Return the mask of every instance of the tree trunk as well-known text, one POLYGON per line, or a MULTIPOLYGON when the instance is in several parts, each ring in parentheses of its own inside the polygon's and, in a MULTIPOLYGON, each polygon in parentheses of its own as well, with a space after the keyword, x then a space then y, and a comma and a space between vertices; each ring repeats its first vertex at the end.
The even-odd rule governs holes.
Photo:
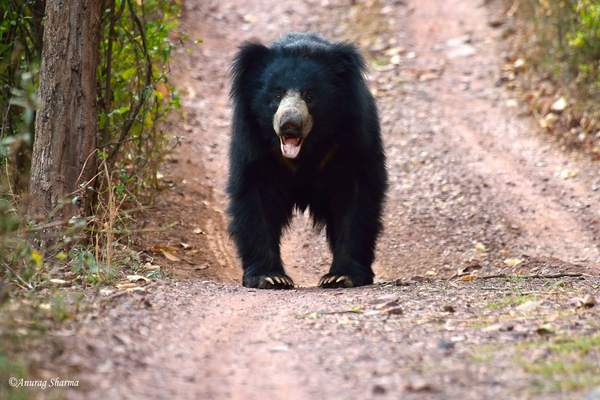
MULTIPOLYGON (((81 212, 77 204, 72 204, 73 197, 82 194, 80 186, 93 178, 97 170, 96 152, 97 148, 97 134, 96 87, 100 37, 102 0, 47 0, 39 91, 41 107, 37 112, 30 187, 30 210, 37 215, 53 215, 52 219, 67 219, 81 212)), ((84 200, 84 207, 89 206, 88 201, 84 200)), ((84 209, 82 213, 88 213, 90 209, 84 209)))

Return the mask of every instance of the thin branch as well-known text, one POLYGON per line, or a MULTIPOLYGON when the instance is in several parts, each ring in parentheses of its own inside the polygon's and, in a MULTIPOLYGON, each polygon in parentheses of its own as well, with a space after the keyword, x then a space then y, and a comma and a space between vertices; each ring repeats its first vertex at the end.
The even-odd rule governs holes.
POLYGON ((58 221, 41 226, 22 230, 23 233, 29 233, 43 230, 47 229, 61 226, 69 224, 69 220, 65 220, 63 221, 58 221))
MULTIPOLYGON (((105 86, 104 113, 105 114, 104 127, 102 137, 102 143, 104 144, 108 142, 109 130, 110 125, 109 120, 109 115, 112 103, 112 89, 111 85, 112 67, 112 53, 115 28, 115 14, 116 0, 111 0, 110 11, 109 15, 110 21, 107 49, 107 58, 105 76, 106 81, 105 86)), ((124 1, 121 6, 124 7, 124 1)))
POLYGON ((99 146, 99 149, 104 148, 110 146, 117 145, 121 145, 121 144, 137 140, 141 139, 140 138, 132 137, 133 138, 126 139, 120 142, 113 142, 104 144, 99 146))
POLYGON ((477 279, 485 279, 500 278, 515 279, 513 278, 524 279, 536 278, 543 279, 552 279, 564 277, 580 277, 584 275, 580 273, 576 273, 564 272, 566 273, 548 274, 543 274, 523 275, 519 275, 499 274, 477 277, 477 279))
POLYGON ((146 95, 145 93, 151 85, 152 79, 152 66, 148 50, 144 29, 142 24, 135 13, 131 0, 126 0, 131 14, 132 20, 139 30, 146 62, 146 68, 144 88, 140 97, 140 100, 135 109, 130 113, 130 117, 126 122, 117 141, 117 143, 108 158, 108 164, 111 165, 114 161, 120 147, 120 143, 123 142, 131 129, 138 115, 146 100, 146 95))
POLYGON ((33 289, 32 285, 31 284, 27 282, 22 278, 12 269, 8 263, 4 262, 3 263, 4 267, 14 275, 20 281, 28 288, 31 290, 33 289))
POLYGON ((108 233, 120 235, 130 235, 134 233, 158 232, 161 232, 169 229, 179 224, 179 222, 174 222, 166 226, 158 228, 146 228, 134 230, 127 229, 123 230, 112 229, 108 230, 100 230, 98 231, 92 228, 86 229, 91 232, 102 233, 108 233))

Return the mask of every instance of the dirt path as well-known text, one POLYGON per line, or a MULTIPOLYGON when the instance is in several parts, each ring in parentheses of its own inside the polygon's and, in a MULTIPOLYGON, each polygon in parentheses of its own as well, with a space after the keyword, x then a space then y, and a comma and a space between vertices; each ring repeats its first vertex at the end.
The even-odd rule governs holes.
MULTIPOLYGON (((189 55, 181 50, 173 75, 174 82, 188 92, 184 96, 184 120, 174 122, 174 129, 187 137, 163 172, 173 187, 159 198, 156 213, 146 217, 148 226, 163 226, 174 221, 180 223, 172 229, 139 239, 142 249, 186 243, 201 251, 178 254, 184 261, 172 264, 176 272, 192 279, 150 284, 148 293, 120 296, 79 337, 70 339, 69 348, 58 360, 78 370, 86 384, 99 387, 94 393, 69 392, 71 398, 168 399, 449 399, 580 398, 595 382, 564 388, 568 392, 535 393, 556 389, 556 382, 531 372, 525 365, 551 362, 555 354, 528 345, 546 336, 596 334, 598 309, 580 310, 573 298, 598 293, 600 216, 599 165, 560 151, 555 144, 535 133, 536 122, 521 114, 522 108, 513 104, 518 95, 496 85, 501 61, 503 27, 491 28, 487 21, 503 14, 477 0, 367 0, 352 7, 349 0, 308 0, 290 3, 272 0, 217 2, 185 0, 182 24, 192 37, 205 40, 189 55), (375 286, 344 290, 319 290, 314 287, 331 261, 323 236, 312 232, 306 219, 299 215, 282 244, 284 263, 299 289, 281 292, 243 289, 239 284, 241 273, 224 229, 225 187, 231 106, 228 101, 228 65, 240 41, 254 39, 267 43, 290 30, 315 31, 335 39, 356 41, 373 65, 369 81, 379 103, 390 177, 389 198, 385 214, 385 233, 379 244, 375 286), (459 271, 486 276, 499 273, 548 274, 569 271, 583 276, 552 279, 503 279, 447 280, 459 271), (578 169, 580 173, 572 179, 561 179, 561 171, 578 169)), ((593 367, 577 376, 600 374, 597 349, 581 357, 593 367)), ((158 256, 154 262, 169 264, 158 256)))

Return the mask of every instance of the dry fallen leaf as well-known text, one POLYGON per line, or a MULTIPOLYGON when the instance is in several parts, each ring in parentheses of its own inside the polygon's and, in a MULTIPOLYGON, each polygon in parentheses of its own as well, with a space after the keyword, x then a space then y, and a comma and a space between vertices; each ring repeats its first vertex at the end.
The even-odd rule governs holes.
POLYGON ((180 250, 180 249, 175 247, 161 246, 154 246, 154 250, 158 251, 169 252, 175 252, 180 250))
POLYGON ((384 53, 384 55, 391 57, 391 56, 395 56, 400 54, 404 54, 408 51, 403 47, 396 47, 388 49, 384 53))
POLYGON ((204 234, 206 233, 199 228, 197 228, 192 231, 195 234, 204 234))
POLYGON ((543 304, 544 300, 540 300, 538 301, 528 301, 517 306, 516 309, 517 311, 524 312, 524 313, 533 311, 537 309, 543 304))
POLYGON ((250 14, 247 14, 243 16, 243 21, 251 23, 256 22, 259 20, 258 16, 250 14))
POLYGON ((141 281, 147 283, 151 281, 150 279, 144 276, 138 275, 127 275, 127 279, 132 282, 139 282, 141 281))
POLYGON ((435 73, 424 73, 420 75, 419 74, 418 81, 421 82, 425 82, 434 80, 439 79, 439 74, 435 73))
POLYGON ((66 281, 61 279, 50 279, 49 281, 52 283, 59 285, 64 285, 70 283, 66 281))
POLYGON ((475 263, 473 264, 467 265, 466 267, 457 270, 457 276, 462 276, 467 275, 478 270, 482 268, 481 265, 475 263))
POLYGON ((475 244, 475 249, 480 252, 485 252, 487 251, 486 246, 482 243, 479 242, 475 244))
POLYGON ((153 271, 161 269, 159 265, 152 265, 151 263, 147 263, 144 265, 144 269, 146 269, 148 271, 153 271))
POLYGON ((553 129, 555 125, 558 120, 558 115, 553 113, 549 113, 539 121, 540 126, 549 130, 553 129))
POLYGON ((513 63, 512 68, 516 71, 517 71, 521 72, 525 70, 526 64, 524 59, 520 58, 513 63))
POLYGON ((390 58, 390 63, 394 65, 399 65, 401 62, 401 56, 399 55, 395 55, 390 58))
POLYGON ((391 307, 381 310, 382 314, 394 315, 401 314, 404 312, 400 306, 389 306, 391 307))
POLYGON ((420 380, 418 380, 406 384, 404 385, 404 389, 405 391, 416 392, 422 392, 431 391, 433 390, 432 386, 429 382, 420 380))
POLYGON ((547 324, 540 325, 536 330, 537 333, 544 336, 548 335, 552 335, 556 334, 556 331, 552 324, 547 323, 547 324))
POLYGON ((561 172, 560 177, 563 179, 568 179, 573 178, 580 174, 580 170, 579 169, 575 169, 571 170, 566 169, 561 172))
POLYGON ((382 303, 375 306, 375 309, 380 310, 384 308, 400 306, 399 305, 396 301, 390 301, 392 302, 382 303))
POLYGON ((522 263, 523 261, 523 260, 515 258, 511 258, 504 260, 504 264, 510 267, 513 267, 518 265, 522 263))
POLYGON ((276 346, 268 349, 269 352, 284 352, 289 350, 290 346, 286 344, 278 346, 276 346))
POLYGON ((181 242, 180 244, 183 249, 186 250, 191 250, 193 247, 193 245, 190 245, 186 243, 181 242))
POLYGON ((168 260, 174 262, 179 262, 182 260, 177 257, 173 255, 168 252, 164 251, 162 251, 162 255, 168 260))
POLYGON ((583 306, 589 308, 593 307, 598 304, 597 303, 596 299, 590 294, 586 294, 582 300, 582 302, 581 302, 583 306))
POLYGON ((378 297, 370 303, 375 304, 385 304, 398 301, 399 298, 400 297, 394 294, 391 294, 387 295, 383 295, 378 297))
POLYGON ((561 112, 565 110, 567 106, 567 101, 565 97, 560 97, 557 101, 552 104, 551 109, 554 111, 561 112))
POLYGON ((126 283, 124 284, 118 284, 117 283, 116 288, 120 289, 125 288, 134 288, 138 286, 134 283, 126 283))

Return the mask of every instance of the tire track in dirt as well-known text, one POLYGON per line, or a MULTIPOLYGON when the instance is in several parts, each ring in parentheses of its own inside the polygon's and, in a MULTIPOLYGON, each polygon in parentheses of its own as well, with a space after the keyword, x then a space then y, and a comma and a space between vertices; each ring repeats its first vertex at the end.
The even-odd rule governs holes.
POLYGON ((590 190, 594 183, 589 178, 597 167, 588 160, 573 161, 539 137, 532 134, 535 129, 529 119, 518 119, 513 110, 507 106, 507 93, 490 103, 490 90, 498 76, 497 70, 499 62, 495 56, 493 45, 502 34, 502 30, 490 31, 486 28, 485 8, 476 6, 475 2, 452 1, 441 3, 430 0, 417 2, 412 27, 422 63, 432 65, 445 55, 445 69, 443 78, 431 84, 431 92, 443 107, 444 129, 449 136, 461 139, 458 147, 464 153, 467 166, 485 181, 501 210, 506 214, 513 214, 515 222, 523 232, 531 246, 522 251, 534 255, 548 254, 573 262, 587 261, 597 264, 600 260, 598 241, 594 234, 590 213, 586 211, 599 203, 600 195, 590 190), (452 57, 452 53, 468 51, 472 48, 486 61, 487 75, 470 77, 481 73, 470 57, 452 57), (570 180, 560 179, 556 167, 584 170, 582 178, 570 180), (464 103, 465 91, 475 92, 477 96, 468 96, 468 102, 464 103), (465 15, 477 16, 466 19, 465 15), (436 47, 441 51, 433 52, 436 47))

